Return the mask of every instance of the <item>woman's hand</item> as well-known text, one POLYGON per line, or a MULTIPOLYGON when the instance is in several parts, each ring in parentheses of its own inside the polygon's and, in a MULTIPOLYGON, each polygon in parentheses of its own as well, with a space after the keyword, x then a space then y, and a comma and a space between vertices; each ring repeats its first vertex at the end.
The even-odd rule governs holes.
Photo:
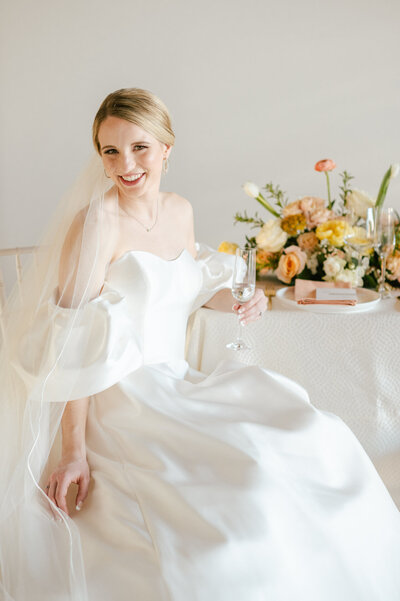
POLYGON ((251 300, 245 303, 241 304, 237 303, 233 305, 232 310, 239 315, 240 320, 243 325, 259 319, 266 310, 267 306, 267 300, 264 293, 262 289, 256 287, 255 293, 251 300))
MULTIPOLYGON (((59 508, 69 515, 66 499, 68 489, 71 483, 76 483, 79 487, 76 499, 76 509, 79 511, 88 494, 90 478, 90 470, 86 458, 81 456, 64 456, 57 467, 50 476, 46 489, 46 494, 55 504, 59 508)), ((55 515, 56 519, 59 516, 55 515)))

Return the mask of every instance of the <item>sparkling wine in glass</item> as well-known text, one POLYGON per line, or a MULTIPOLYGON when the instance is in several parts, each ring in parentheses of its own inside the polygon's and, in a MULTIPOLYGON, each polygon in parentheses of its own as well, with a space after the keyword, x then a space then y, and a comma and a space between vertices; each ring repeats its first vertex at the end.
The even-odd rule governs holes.
MULTIPOLYGON (((256 270, 256 251, 254 248, 250 249, 244 248, 237 248, 236 253, 234 271, 232 281, 232 295, 238 303, 243 304, 249 301, 253 296, 255 292, 256 270)), ((236 341, 227 344, 226 347, 232 350, 247 350, 251 348, 242 340, 241 335, 242 324, 238 315, 238 328, 236 341)))
POLYGON ((374 246, 376 251, 379 255, 381 264, 381 273, 378 290, 382 299, 391 297, 389 292, 385 287, 387 257, 394 251, 395 245, 395 228, 396 218, 394 208, 382 208, 375 212, 375 237, 374 246))
POLYGON ((357 253, 357 258, 359 262, 363 256, 368 255, 370 251, 374 248, 375 238, 375 229, 374 208, 368 208, 364 227, 359 227, 354 224, 356 218, 350 214, 349 222, 351 227, 349 228, 348 232, 344 237, 344 242, 357 253))

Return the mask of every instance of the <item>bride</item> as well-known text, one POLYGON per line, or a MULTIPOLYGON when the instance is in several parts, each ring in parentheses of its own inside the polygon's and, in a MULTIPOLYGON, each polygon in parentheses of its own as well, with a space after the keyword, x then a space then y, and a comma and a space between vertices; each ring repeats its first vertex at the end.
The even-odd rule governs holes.
POLYGON ((98 155, 56 217, 38 264, 25 277, 26 300, 11 299, 2 360, 9 370, 3 396, 6 417, 2 430, 5 451, 1 521, 1 571, 3 600, 192 601, 394 601, 399 598, 400 520, 396 507, 363 449, 346 425, 334 415, 314 409, 304 388, 277 373, 234 362, 221 362, 209 377, 190 368, 184 359, 187 318, 199 306, 240 313, 243 323, 259 319, 266 307, 261 290, 244 306, 233 305, 230 290, 232 258, 195 243, 192 210, 188 201, 174 193, 160 192, 161 171, 166 171, 174 137, 166 106, 150 92, 133 88, 113 92, 102 102, 93 124, 93 142, 98 155))

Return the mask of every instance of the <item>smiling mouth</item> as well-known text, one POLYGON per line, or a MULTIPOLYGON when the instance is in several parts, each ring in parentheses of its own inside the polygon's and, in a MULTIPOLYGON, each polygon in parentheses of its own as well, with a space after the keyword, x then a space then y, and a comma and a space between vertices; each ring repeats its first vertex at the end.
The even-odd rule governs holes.
POLYGON ((127 185, 129 186, 134 185, 139 181, 142 179, 145 174, 145 172, 143 172, 139 174, 133 174, 129 176, 119 176, 119 179, 124 183, 122 184, 127 185))

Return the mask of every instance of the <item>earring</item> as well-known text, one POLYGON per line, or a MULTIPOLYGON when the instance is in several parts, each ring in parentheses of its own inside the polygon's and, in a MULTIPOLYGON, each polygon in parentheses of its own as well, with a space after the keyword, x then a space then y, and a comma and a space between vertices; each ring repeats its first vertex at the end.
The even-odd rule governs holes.
POLYGON ((167 173, 169 168, 168 158, 166 156, 163 160, 163 169, 164 173, 167 173))
POLYGON ((104 173, 107 178, 110 178, 110 175, 109 177, 105 170, 104 168, 104 173))

